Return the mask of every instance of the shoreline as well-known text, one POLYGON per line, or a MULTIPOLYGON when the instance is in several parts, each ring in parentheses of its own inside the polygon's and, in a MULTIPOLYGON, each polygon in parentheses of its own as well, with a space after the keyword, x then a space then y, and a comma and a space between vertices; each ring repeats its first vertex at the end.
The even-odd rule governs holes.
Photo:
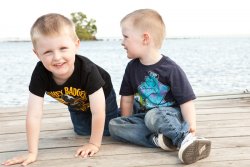
MULTIPOLYGON (((201 37, 192 36, 188 37, 189 36, 185 37, 166 37, 165 40, 177 40, 181 39, 179 40, 188 39, 186 40, 191 39, 229 39, 246 38, 246 39, 250 38, 250 36, 199 36, 201 37)), ((120 41, 123 39, 120 37, 100 37, 102 38, 98 38, 95 40, 81 40, 81 42, 91 42, 108 41, 120 41)), ((1 39, 0 37, 0 42, 31 42, 31 40, 30 39, 8 38, 3 38, 1 39)))

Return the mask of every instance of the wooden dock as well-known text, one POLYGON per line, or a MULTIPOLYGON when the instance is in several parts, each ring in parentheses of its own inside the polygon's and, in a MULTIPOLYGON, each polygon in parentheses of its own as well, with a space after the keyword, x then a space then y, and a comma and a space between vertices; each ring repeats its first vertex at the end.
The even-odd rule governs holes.
MULTIPOLYGON (((74 157, 75 152, 78 147, 88 142, 89 137, 82 137, 74 134, 68 111, 65 106, 58 104, 53 104, 49 105, 45 105, 40 139, 38 160, 29 166, 34 167, 77 167, 81 166, 96 167, 126 167, 131 166, 135 167, 156 166, 184 166, 177 157, 178 152, 166 152, 157 148, 154 149, 141 147, 130 144, 126 144, 115 141, 109 137, 104 137, 101 151, 93 157, 84 159, 74 157)), ((212 141, 212 148, 210 157, 187 166, 212 167, 216 166, 221 167, 229 167, 233 166, 246 167, 250 167, 250 93, 245 93, 221 95, 199 96, 195 102, 197 111, 197 135, 206 137, 212 141)), ((27 148, 25 129, 25 120, 26 110, 24 106, 17 108, 0 108, 0 163, 14 156, 22 154, 26 152, 27 148)))

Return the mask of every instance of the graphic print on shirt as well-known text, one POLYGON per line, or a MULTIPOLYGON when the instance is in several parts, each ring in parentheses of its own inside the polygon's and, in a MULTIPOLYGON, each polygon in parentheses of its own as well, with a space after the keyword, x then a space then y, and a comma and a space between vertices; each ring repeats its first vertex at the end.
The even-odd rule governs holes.
POLYGON ((85 111, 89 109, 90 107, 89 101, 88 100, 86 91, 81 90, 81 89, 70 87, 64 87, 63 90, 58 91, 54 91, 46 92, 46 94, 47 94, 58 101, 62 103, 67 105, 72 108, 72 109, 85 111))
POLYGON ((165 97, 168 92, 170 89, 168 85, 166 85, 162 84, 159 80, 159 75, 153 72, 149 71, 149 75, 145 77, 145 81, 141 83, 138 87, 138 93, 135 94, 135 100, 138 101, 143 111, 144 110, 148 110, 157 107, 168 107, 173 105, 174 103, 174 101, 170 102, 165 101, 165 97))

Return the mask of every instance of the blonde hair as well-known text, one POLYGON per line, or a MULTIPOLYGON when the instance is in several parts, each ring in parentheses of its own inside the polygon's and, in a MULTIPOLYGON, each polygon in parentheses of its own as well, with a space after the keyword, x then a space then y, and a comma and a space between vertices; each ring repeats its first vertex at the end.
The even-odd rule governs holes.
POLYGON ((128 20, 131 21, 131 22, 134 27, 139 29, 143 31, 147 31, 152 35, 154 43, 155 43, 156 47, 160 48, 165 37, 165 25, 162 18, 160 14, 154 10, 150 9, 138 9, 140 10, 136 10, 130 13, 123 18, 120 23, 122 24, 124 22, 128 20))
POLYGON ((36 46, 36 42, 39 37, 44 36, 49 36, 58 35, 61 33, 67 28, 73 40, 77 40, 78 39, 77 35, 75 31, 75 26, 73 22, 71 20, 64 16, 59 14, 54 13, 50 13, 40 17, 36 20, 31 28, 30 33, 31 39, 34 47, 36 46))

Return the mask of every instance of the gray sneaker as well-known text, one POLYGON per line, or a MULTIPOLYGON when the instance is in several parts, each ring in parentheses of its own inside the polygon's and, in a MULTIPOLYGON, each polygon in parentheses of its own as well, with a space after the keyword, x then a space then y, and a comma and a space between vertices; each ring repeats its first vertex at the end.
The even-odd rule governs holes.
POLYGON ((172 140, 168 138, 162 134, 158 134, 158 136, 154 136, 153 139, 152 139, 155 145, 163 149, 163 150, 170 151, 176 151, 177 149, 177 147, 173 145, 172 141, 170 141, 172 140))
POLYGON ((211 148, 211 141, 207 139, 199 137, 194 137, 190 132, 185 138, 182 143, 178 154, 180 160, 185 164, 189 164, 194 163, 199 160, 205 158, 209 156, 211 148))

